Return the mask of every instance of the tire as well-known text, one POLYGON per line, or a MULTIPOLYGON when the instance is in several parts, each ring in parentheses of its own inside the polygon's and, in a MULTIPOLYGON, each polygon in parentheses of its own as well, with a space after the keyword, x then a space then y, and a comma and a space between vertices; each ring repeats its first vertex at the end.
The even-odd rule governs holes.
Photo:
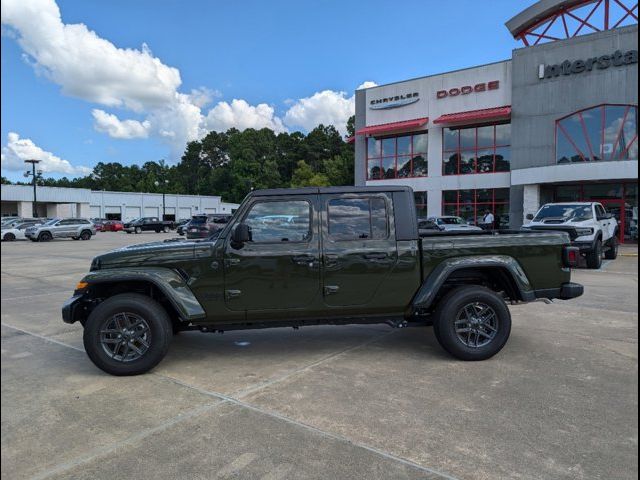
MULTIPOLYGON (((169 348, 172 338, 172 324, 166 312, 157 302, 146 296, 140 294, 126 293, 110 297, 95 308, 89 316, 86 322, 83 337, 84 347, 91 361, 99 368, 109 374, 119 376, 126 376, 143 374, 154 368, 165 356, 169 348), (133 339, 128 342, 119 339, 116 332, 107 334, 109 342, 103 342, 101 331, 106 329, 118 332, 113 328, 116 317, 122 326, 123 320, 123 315, 127 316, 130 325, 141 319, 146 323, 145 337, 140 340, 133 339), (145 352, 141 356, 128 346, 136 346, 145 352), (149 344, 145 350, 142 341, 149 344), (137 358, 128 358, 132 355, 137 358)), ((129 335, 133 329, 122 335, 129 335)))
POLYGON ((4 241, 9 241, 7 242, 15 241, 16 238, 14 234, 12 233, 7 233, 3 238, 4 241))
POLYGON ((92 235, 91 231, 85 230, 83 231, 82 231, 79 238, 84 241, 89 240, 91 239, 92 235))
POLYGON ((159 233, 162 231, 159 229, 155 229, 155 233, 159 233))
POLYGON ((602 261, 603 247, 601 238, 598 238, 595 243, 594 248, 591 252, 587 253, 586 258, 587 265, 589 269, 600 269, 602 265, 602 261))
POLYGON ((140 234, 142 231, 141 227, 135 227, 135 232, 136 234, 140 234))
POLYGON ((43 232, 38 235, 38 241, 42 242, 46 242, 51 241, 53 237, 52 237, 51 233, 47 232, 43 232))
POLYGON ((163 232, 165 233, 169 233, 170 231, 170 227, 165 225, 163 228, 163 232))
POLYGON ((609 243, 609 247, 605 253, 605 259, 611 260, 615 260, 617 258, 619 249, 619 242, 617 236, 613 236, 609 243))
POLYGON ((511 316, 507 305, 499 295, 485 287, 472 285, 456 287, 440 300, 434 314, 434 332, 439 343, 446 351, 456 358, 467 361, 478 361, 490 358, 502 350, 510 335, 511 329, 511 316), (466 323, 465 319, 475 322, 484 318, 488 319, 486 323, 466 323), (469 330, 460 332, 456 330, 464 330, 465 324, 469 330), (490 311, 482 315, 483 308, 485 312, 487 307, 490 311), (468 316, 467 311, 473 314, 468 316))

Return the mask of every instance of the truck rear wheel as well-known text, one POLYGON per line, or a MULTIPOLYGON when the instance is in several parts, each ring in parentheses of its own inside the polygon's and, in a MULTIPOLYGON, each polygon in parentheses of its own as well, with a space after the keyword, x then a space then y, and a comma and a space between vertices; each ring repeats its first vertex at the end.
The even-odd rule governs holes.
POLYGON ((457 287, 442 298, 437 306, 434 316, 434 331, 441 346, 454 357, 467 361, 475 361, 488 359, 498 353, 505 345, 510 335, 511 327, 511 315, 505 302, 498 294, 484 287, 474 285, 457 287))
POLYGON ((166 355, 172 338, 172 324, 165 310, 155 301, 145 295, 125 293, 113 296, 98 305, 89 316, 85 325, 83 341, 86 352, 93 363, 99 368, 107 373, 118 376, 127 376, 145 373, 155 367, 166 355))
POLYGON ((610 241, 609 242, 609 247, 605 253, 605 259, 611 260, 615 260, 617 258, 619 249, 619 242, 616 233, 616 236, 612 237, 610 241))

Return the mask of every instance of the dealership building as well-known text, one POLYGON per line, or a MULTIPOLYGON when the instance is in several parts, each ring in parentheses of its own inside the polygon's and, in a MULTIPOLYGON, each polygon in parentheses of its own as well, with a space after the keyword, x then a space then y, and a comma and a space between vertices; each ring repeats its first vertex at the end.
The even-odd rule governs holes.
POLYGON ((480 222, 486 210, 493 212, 500 227, 519 228, 545 202, 600 201, 619 218, 621 241, 637 238, 638 206, 638 68, 637 4, 621 0, 540 0, 505 23, 515 40, 523 43, 508 60, 356 91, 355 179, 357 185, 408 185, 414 189, 419 216, 458 215, 469 221, 480 222))
MULTIPOLYGON (((175 220, 188 219, 197 214, 231 214, 238 208, 238 204, 223 202, 220 196, 203 196, 149 193, 101 191, 93 191, 88 189, 51 187, 38 186, 36 192, 36 209, 38 217, 61 218, 79 217, 84 218, 100 218, 127 221, 141 217, 163 217, 167 220, 175 220)), ((32 217, 34 210, 34 194, 32 186, 20 185, 1 185, 1 216, 11 216, 32 217)))

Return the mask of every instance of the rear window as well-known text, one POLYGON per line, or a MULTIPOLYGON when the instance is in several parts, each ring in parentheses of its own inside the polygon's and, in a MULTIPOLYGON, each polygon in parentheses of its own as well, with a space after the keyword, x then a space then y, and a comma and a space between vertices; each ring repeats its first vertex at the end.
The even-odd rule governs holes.
POLYGON ((329 201, 328 208, 329 235, 331 239, 338 241, 378 239, 388 238, 388 224, 386 203, 384 199, 379 197, 370 197, 372 198, 334 199, 329 201))
POLYGON ((206 223, 207 217, 193 217, 190 222, 190 225, 201 225, 205 223, 206 223))

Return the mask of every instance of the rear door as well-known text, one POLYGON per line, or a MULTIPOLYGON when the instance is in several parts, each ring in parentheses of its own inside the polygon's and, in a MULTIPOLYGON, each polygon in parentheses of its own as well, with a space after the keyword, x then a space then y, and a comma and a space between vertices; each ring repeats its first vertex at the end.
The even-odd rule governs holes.
POLYGON ((397 262, 397 251, 391 199, 384 193, 366 194, 322 194, 323 218, 322 227, 323 261, 323 293, 325 306, 332 307, 364 306, 372 302, 382 284, 397 262))
POLYGON ((76 235, 76 219, 65 219, 59 221, 56 225, 52 227, 52 233, 54 237, 61 238, 67 238, 76 235))
POLYGON ((601 204, 595 204, 596 216, 596 220, 600 225, 601 229, 603 233, 603 241, 607 241, 614 236, 615 229, 617 225, 617 220, 615 217, 609 218, 604 218, 608 215, 605 209, 601 204))
POLYGON ((249 226, 252 240, 238 247, 227 237, 224 254, 225 304, 230 310, 247 312, 247 318, 258 317, 263 318, 268 317, 267 311, 277 318, 284 314, 295 315, 295 309, 307 309, 320 295, 320 242, 318 230, 317 195, 294 195, 290 196, 259 197, 252 200, 240 221, 249 226), (292 216, 295 221, 284 221, 285 216, 292 216))

